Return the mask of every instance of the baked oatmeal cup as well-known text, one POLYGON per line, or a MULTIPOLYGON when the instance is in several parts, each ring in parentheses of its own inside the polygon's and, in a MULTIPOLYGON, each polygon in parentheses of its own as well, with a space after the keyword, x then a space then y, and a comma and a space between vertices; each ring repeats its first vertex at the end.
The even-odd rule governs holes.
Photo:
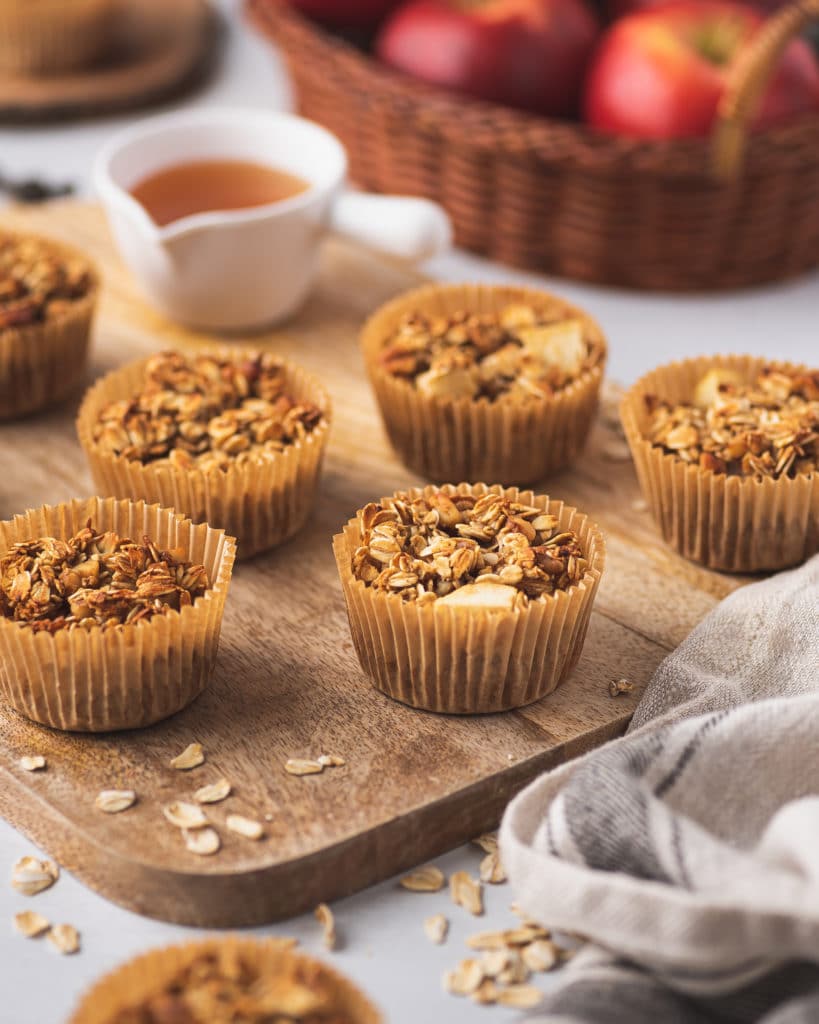
POLYGON ((327 392, 304 370, 275 356, 250 349, 231 349, 163 352, 110 373, 89 389, 80 409, 76 427, 98 491, 105 494, 157 502, 183 512, 195 522, 207 522, 238 538, 240 558, 246 558, 284 542, 303 526, 313 507, 329 430, 330 402, 327 392))
POLYGON ((819 371, 792 364, 739 355, 696 358, 663 366, 642 377, 626 394, 621 405, 621 417, 644 496, 665 540, 685 557, 712 569, 736 572, 771 571, 798 564, 819 549, 819 371))
POLYGON ((17 418, 56 404, 77 388, 86 370, 91 326, 99 287, 98 277, 91 263, 79 252, 48 239, 0 230, 0 420, 17 418))
POLYGON ((363 507, 334 539, 334 551, 347 607, 353 642, 362 668, 377 689, 398 700, 418 708, 447 713, 488 713, 523 706, 552 693, 570 674, 581 653, 597 588, 605 565, 605 543, 599 530, 580 512, 546 496, 484 484, 447 485, 403 491, 363 507))
POLYGON ((85 994, 70 1020, 71 1024, 213 1024, 217 1021, 239 1020, 257 1024, 382 1024, 383 1016, 357 988, 341 974, 317 960, 293 950, 294 940, 274 938, 259 940, 229 936, 202 940, 153 950, 132 959, 104 976, 85 994))
POLYGON ((174 714, 198 696, 209 680, 217 655, 223 611, 235 555, 235 540, 205 524, 195 525, 174 511, 141 502, 96 498, 28 511, 0 524, 0 696, 28 719, 62 730, 97 732, 142 727, 174 714))
POLYGON ((111 40, 118 0, 0 0, 0 71, 14 74, 40 76, 86 68, 104 53, 111 40))
POLYGON ((517 287, 434 285, 413 290, 389 302, 372 316, 363 329, 360 345, 390 441, 403 462, 413 471, 435 481, 489 479, 515 485, 534 483, 570 465, 582 450, 596 412, 607 352, 605 339, 598 325, 582 311, 545 292, 517 287))

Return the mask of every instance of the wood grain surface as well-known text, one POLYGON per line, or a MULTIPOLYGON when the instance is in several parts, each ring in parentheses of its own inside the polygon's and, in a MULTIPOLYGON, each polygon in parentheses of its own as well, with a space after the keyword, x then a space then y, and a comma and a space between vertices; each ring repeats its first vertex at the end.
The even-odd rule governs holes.
POLYGON ((206 0, 120 0, 116 36, 104 60, 90 68, 46 76, 32 76, 8 73, 0 73, 0 121, 19 123, 41 122, 72 117, 106 114, 142 106, 164 99, 194 85, 204 77, 215 63, 221 31, 217 15, 206 0))
MULTIPOLYGON (((328 242, 319 285, 304 311, 286 327, 253 339, 260 345, 299 361, 319 375, 333 395, 335 419, 318 506, 307 528, 286 547, 237 567, 228 600, 217 670, 210 689, 186 711, 148 731, 84 737, 50 732, 0 708, 0 812, 94 890, 130 909, 165 920, 212 927, 260 924, 342 896, 430 858, 495 825, 509 797, 539 772, 621 733, 654 667, 738 580, 705 571, 684 562, 665 547, 641 506, 631 463, 618 457, 623 444, 605 421, 598 424, 580 464, 542 489, 595 516, 608 540, 608 561, 582 657, 571 679, 551 697, 521 710, 487 717, 441 717, 396 704, 370 687, 355 661, 331 548, 331 535, 363 503, 419 481, 397 462, 389 448, 365 379, 356 332, 369 311, 417 279, 362 251, 328 242), (232 782, 236 796, 210 810, 225 845, 217 856, 203 859, 185 851, 180 834, 163 820, 160 806, 224 775, 232 782), (283 772, 286 758, 315 756, 323 752, 343 755, 348 765, 299 779, 283 772), (219 828, 228 812, 268 817, 265 840, 253 843, 219 828), (134 809, 113 817, 94 808, 97 791, 114 787, 135 788, 140 798, 134 809), (206 764, 187 774, 170 769, 168 761, 194 739, 205 747, 206 764), (47 771, 27 774, 17 764, 22 754, 45 754, 47 771), (623 676, 637 684, 633 695, 611 699, 607 683, 623 676)), ((112 249, 100 211, 92 207, 62 205, 4 214, 4 224, 54 235, 79 246, 98 260, 105 280, 89 378, 161 347, 194 345, 206 338, 172 325, 145 306, 112 249)), ((79 396, 50 413, 0 427, 0 516, 90 493, 92 487, 73 428, 79 396)))

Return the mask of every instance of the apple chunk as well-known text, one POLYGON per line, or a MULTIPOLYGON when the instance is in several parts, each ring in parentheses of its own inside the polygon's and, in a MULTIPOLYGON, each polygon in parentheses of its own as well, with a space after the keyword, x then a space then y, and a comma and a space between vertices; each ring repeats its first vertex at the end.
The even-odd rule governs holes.
POLYGON ((583 326, 579 320, 574 319, 542 326, 525 326, 517 328, 516 332, 526 350, 550 367, 557 367, 569 377, 576 377, 579 373, 586 355, 586 347, 583 336, 583 326))
POLYGON ((519 591, 514 587, 504 584, 488 582, 468 584, 439 599, 437 603, 451 606, 493 610, 512 610, 517 602, 519 591))

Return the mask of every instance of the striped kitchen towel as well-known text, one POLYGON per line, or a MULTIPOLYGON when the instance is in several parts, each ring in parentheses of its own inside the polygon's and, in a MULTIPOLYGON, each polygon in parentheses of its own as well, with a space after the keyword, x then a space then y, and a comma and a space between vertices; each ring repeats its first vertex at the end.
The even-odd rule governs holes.
POLYGON ((698 1024, 763 1021, 767 1024, 817 1024, 819 1020, 819 555, 802 567, 742 588, 721 603, 658 668, 625 736, 536 780, 507 809, 501 831, 502 855, 519 903, 528 914, 554 928, 588 935, 591 942, 559 976, 536 1020, 565 1024, 698 1024))

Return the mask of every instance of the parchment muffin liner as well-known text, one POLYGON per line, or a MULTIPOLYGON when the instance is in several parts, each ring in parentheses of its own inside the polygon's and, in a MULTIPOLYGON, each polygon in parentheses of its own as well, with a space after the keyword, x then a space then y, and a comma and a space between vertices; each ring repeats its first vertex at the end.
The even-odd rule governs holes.
POLYGON ((570 674, 581 654, 596 593, 605 564, 605 544, 599 529, 581 512, 549 497, 511 487, 464 484, 408 488, 411 499, 428 496, 435 492, 476 496, 495 493, 557 515, 560 529, 576 531, 590 566, 577 584, 517 610, 479 610, 433 602, 421 606, 375 589, 352 575, 352 556, 361 542, 357 518, 352 518, 334 538, 333 547, 345 598, 353 642, 362 668, 377 689, 399 701, 424 710, 458 714, 489 713, 524 706, 552 693, 570 674))
MULTIPOLYGON (((56 404, 78 387, 85 373, 87 363, 91 328, 99 289, 99 278, 90 261, 79 251, 39 236, 20 235, 17 237, 36 239, 37 243, 60 259, 82 261, 88 268, 90 284, 88 294, 69 303, 63 311, 41 323, 9 328, 0 328, 0 420, 15 419, 56 404)), ((16 233, 3 230, 1 235, 14 237, 16 233)))
MULTIPOLYGON (((329 394, 312 376, 299 367, 284 360, 288 393, 295 399, 312 402, 324 413, 321 422, 303 439, 286 446, 283 451, 262 456, 240 465, 233 462, 227 470, 184 469, 131 460, 105 451, 94 441, 93 430, 102 409, 109 403, 130 397, 144 388, 147 357, 107 374, 92 385, 82 402, 77 419, 77 431, 99 493, 148 501, 177 509, 196 522, 206 522, 237 538, 239 558, 244 559, 283 543, 302 528, 314 505, 329 431, 331 408, 329 394)), ((195 354, 208 353, 238 361, 257 353, 255 349, 231 348, 227 349, 197 349, 195 354)))
POLYGON ((26 718, 60 730, 95 732, 144 727, 176 713, 201 693, 210 678, 217 655, 223 612, 235 556, 235 540, 205 524, 195 525, 175 511, 143 502, 94 497, 28 511, 0 524, 0 556, 14 544, 47 536, 68 539, 91 521, 96 530, 111 531, 140 542, 147 535, 161 548, 183 548, 186 560, 206 567, 210 588, 190 606, 131 625, 92 630, 64 629, 54 633, 35 631, 0 615, 0 695, 26 718))
POLYGON ((755 572, 776 570, 795 565, 819 549, 819 474, 759 480, 749 477, 729 476, 691 465, 647 440, 650 418, 644 396, 651 394, 674 404, 691 401, 700 378, 713 368, 732 369, 749 383, 764 365, 791 372, 804 367, 747 355, 719 355, 699 357, 664 365, 643 376, 625 395, 621 404, 621 419, 635 464, 642 493, 666 542, 684 557, 712 569, 733 572, 755 572))
POLYGON ((546 292, 522 287, 475 285, 430 285, 404 293, 377 310, 362 329, 361 344, 368 372, 390 441, 402 461, 416 474, 436 481, 489 479, 516 486, 536 482, 570 465, 582 451, 596 413, 607 352, 605 339, 598 325, 585 312, 546 292), (422 395, 410 381, 392 375, 379 364, 379 354, 406 314, 418 312, 434 315, 448 315, 465 310, 471 313, 498 312, 511 303, 523 303, 546 312, 582 320, 588 337, 595 342, 597 363, 554 395, 527 400, 507 395, 492 402, 485 398, 443 399, 422 395))
POLYGON ((87 67, 103 55, 110 41, 116 12, 116 0, 7 0, 0 4, 0 71, 36 76, 68 72, 87 67))
POLYGON ((123 964, 99 980, 85 993, 68 1024, 112 1024, 119 1013, 161 993, 171 981, 201 957, 208 954, 223 955, 229 963, 232 957, 241 955, 242 960, 271 978, 284 974, 289 975, 296 966, 314 977, 332 993, 335 1012, 349 1024, 383 1024, 383 1017, 363 993, 344 976, 320 961, 291 950, 289 940, 272 938, 262 940, 228 936, 221 938, 212 938, 151 950, 123 964))

